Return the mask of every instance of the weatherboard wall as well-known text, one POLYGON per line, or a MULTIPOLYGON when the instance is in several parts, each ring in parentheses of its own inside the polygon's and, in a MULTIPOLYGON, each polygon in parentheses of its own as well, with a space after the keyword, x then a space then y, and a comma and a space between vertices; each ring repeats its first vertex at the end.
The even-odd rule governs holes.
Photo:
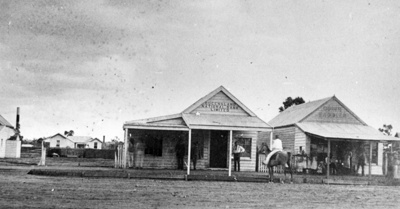
POLYGON ((295 126, 289 126, 287 127, 275 128, 273 132, 273 137, 274 139, 276 135, 278 135, 282 142, 282 145, 284 150, 289 152, 294 153, 295 140, 296 130, 295 126))
MULTIPOLYGON (((156 156, 148 154, 145 154, 144 163, 144 168, 163 169, 177 169, 177 162, 175 146, 178 141, 178 136, 181 135, 183 139, 186 149, 186 154, 184 160, 187 163, 188 132, 184 131, 173 131, 141 130, 131 129, 129 133, 134 140, 141 139, 145 140, 146 135, 153 134, 162 137, 162 156, 156 156)), ((192 143, 198 142, 200 150, 201 156, 197 161, 196 169, 208 169, 210 164, 210 142, 211 130, 192 130, 192 143)), ((259 136, 258 132, 252 131, 233 131, 233 138, 232 143, 233 143, 240 138, 251 138, 251 157, 241 157, 241 171, 254 171, 256 162, 257 141, 259 136)), ((229 155, 229 147, 227 147, 227 155, 229 155)), ((191 161, 191 169, 193 165, 191 161)), ((232 168, 233 166, 233 160, 232 162, 232 168)))

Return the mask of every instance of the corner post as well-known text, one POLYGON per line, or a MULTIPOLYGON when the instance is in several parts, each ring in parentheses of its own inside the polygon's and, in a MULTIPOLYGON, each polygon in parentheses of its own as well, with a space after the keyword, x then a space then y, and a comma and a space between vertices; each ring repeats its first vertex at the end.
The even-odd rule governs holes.
POLYGON ((122 163, 123 161, 123 166, 121 166, 125 169, 126 167, 127 159, 128 145, 129 147, 128 140, 128 129, 124 129, 125 132, 124 137, 124 147, 123 158, 122 163))
MULTIPOLYGON (((330 156, 331 146, 331 142, 329 138, 328 140, 328 145, 327 156, 328 154, 327 159, 327 180, 329 180, 330 168, 330 156)), ((328 183, 329 185, 329 182, 328 183)))
POLYGON ((369 146, 370 150, 369 148, 369 178, 368 176, 369 180, 370 181, 371 181, 371 177, 372 165, 372 141, 370 141, 369 146))
POLYGON ((191 161, 191 134, 192 136, 191 131, 191 129, 189 129, 188 134, 188 156, 187 171, 187 175, 190 175, 191 161))
POLYGON ((232 158, 231 160, 232 152, 232 141, 233 131, 231 130, 230 129, 229 145, 229 157, 228 155, 229 162, 228 160, 229 164, 228 162, 229 165, 228 168, 229 166, 228 171, 228 176, 231 176, 232 164, 232 158))

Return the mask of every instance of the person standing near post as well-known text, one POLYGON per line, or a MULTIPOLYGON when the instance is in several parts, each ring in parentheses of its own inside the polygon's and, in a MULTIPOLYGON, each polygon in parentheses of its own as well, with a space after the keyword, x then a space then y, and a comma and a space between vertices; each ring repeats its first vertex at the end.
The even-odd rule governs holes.
POLYGON ((134 166, 134 139, 132 138, 130 138, 128 145, 129 146, 128 149, 129 156, 128 163, 129 168, 133 168, 134 166))
POLYGON ((234 159, 234 171, 236 171, 236 168, 239 173, 240 171, 240 159, 241 153, 245 152, 245 150, 242 146, 238 145, 238 144, 237 140, 234 145, 233 151, 234 159))
POLYGON ((142 139, 138 139, 135 145, 135 165, 137 169, 143 169, 144 154, 145 150, 145 145, 142 141, 142 139))
POLYGON ((358 145, 357 152, 357 162, 356 173, 357 175, 360 167, 361 167, 362 172, 361 173, 363 177, 365 175, 364 170, 365 163, 366 157, 363 143, 359 143, 358 145))
POLYGON ((176 154, 177 158, 178 169, 180 170, 184 169, 183 165, 184 163, 185 147, 185 146, 181 138, 179 138, 177 143, 175 147, 176 154))
POLYGON ((270 159, 273 155, 279 151, 283 151, 282 141, 280 140, 278 135, 276 135, 274 140, 273 140, 271 148, 271 152, 267 155, 266 159, 263 163, 267 165, 268 165, 270 159))
POLYGON ((194 170, 196 170, 196 166, 198 157, 198 151, 199 153, 198 146, 198 142, 195 142, 192 148, 191 149, 191 157, 193 165, 194 170))

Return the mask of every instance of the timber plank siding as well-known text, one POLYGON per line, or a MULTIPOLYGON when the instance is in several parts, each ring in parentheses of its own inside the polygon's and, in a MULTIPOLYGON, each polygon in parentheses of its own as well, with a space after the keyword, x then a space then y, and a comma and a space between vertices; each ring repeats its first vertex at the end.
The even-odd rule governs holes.
POLYGON ((294 154, 295 144, 295 132, 296 134, 295 126, 288 126, 290 127, 275 128, 273 132, 273 137, 274 139, 276 135, 278 135, 282 142, 282 145, 284 150, 292 153, 293 154, 294 154))

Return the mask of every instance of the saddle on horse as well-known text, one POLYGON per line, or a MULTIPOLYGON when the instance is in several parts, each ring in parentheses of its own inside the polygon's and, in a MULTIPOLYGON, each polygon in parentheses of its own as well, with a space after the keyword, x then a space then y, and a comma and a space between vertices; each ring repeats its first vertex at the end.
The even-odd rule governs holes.
MULTIPOLYGON (((282 150, 275 150, 273 151, 267 155, 265 159, 262 163, 265 165, 269 165, 268 164, 271 160, 276 161, 280 161, 282 157, 285 159, 285 158, 287 154, 287 152, 282 150), (285 157, 283 157, 284 155, 285 157)), ((284 166, 287 167, 287 165, 284 166)))

